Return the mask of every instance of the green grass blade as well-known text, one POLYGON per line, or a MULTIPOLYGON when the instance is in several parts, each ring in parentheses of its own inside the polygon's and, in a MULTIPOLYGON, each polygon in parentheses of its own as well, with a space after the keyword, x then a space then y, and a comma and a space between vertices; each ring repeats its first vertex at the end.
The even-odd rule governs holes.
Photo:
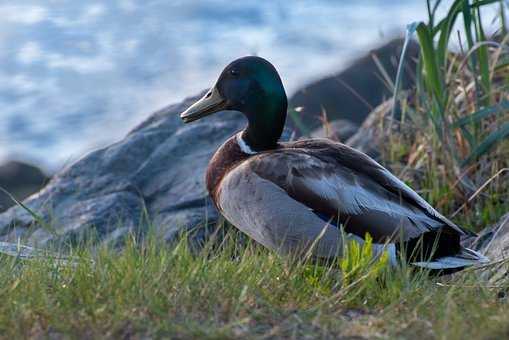
MULTIPOLYGON (((490 104, 491 90, 491 84, 490 77, 489 64, 488 49, 486 45, 481 45, 477 51, 478 56, 479 68, 481 79, 481 84, 483 92, 483 99, 482 101, 485 106, 490 104)), ((476 36, 477 42, 481 42, 486 41, 486 38, 482 24, 481 16, 479 6, 475 11, 475 20, 474 22, 476 30, 476 36)), ((478 4, 478 1, 474 2, 478 4)))
POLYGON ((416 29, 421 48, 421 52, 423 59, 423 66, 425 74, 425 81, 428 91, 432 92, 442 109, 444 104, 443 97, 443 83, 439 73, 433 41, 431 33, 429 29, 425 24, 421 22, 418 25, 416 29))
POLYGON ((477 111, 467 116, 461 118, 454 122, 451 126, 452 128, 456 128, 464 126, 468 124, 477 123, 483 119, 492 116, 490 115, 501 113, 505 111, 509 110, 509 101, 506 100, 496 105, 491 106, 477 111))
POLYGON ((434 37, 440 31, 442 31, 442 27, 449 21, 455 21, 459 13, 461 13, 464 0, 456 0, 451 6, 446 16, 446 17, 441 20, 440 20, 438 24, 434 26, 432 32, 434 37))
MULTIPOLYGON (((474 22, 474 19, 472 15, 472 9, 469 3, 469 0, 464 0, 463 3, 462 10, 464 25, 464 29, 467 40, 468 46, 469 51, 473 49, 475 44, 474 39, 472 32, 472 22, 474 22)), ((477 74, 477 67, 478 63, 477 59, 478 53, 472 53, 469 58, 469 62, 468 64, 473 74, 477 74)), ((475 88, 478 97, 480 97, 480 91, 478 82, 477 77, 474 77, 475 88)))
POLYGON ((428 18, 429 20, 428 25, 430 28, 434 26, 434 21, 436 13, 437 10, 441 2, 441 0, 436 0, 432 7, 429 0, 427 0, 427 4, 428 18))
POLYGON ((508 32, 507 31, 506 19, 506 15, 503 1, 500 1, 499 11, 499 15, 501 22, 501 34, 502 36, 506 36, 508 32))
POLYGON ((37 223, 38 223, 45 229, 54 235, 58 234, 57 233, 55 229, 41 217, 32 210, 27 206, 20 201, 15 198, 11 193, 2 187, 0 185, 0 191, 1 191, 5 194, 14 202, 19 206, 30 214, 34 219, 37 223))
POLYGON ((469 155, 462 163, 462 166, 468 165, 473 161, 490 150, 494 146, 499 142, 503 140, 509 136, 509 122, 506 122, 498 129, 490 133, 469 155))
POLYGON ((499 0, 480 0, 471 5, 472 8, 480 8, 480 7, 496 3, 501 3, 501 1, 499 0))
POLYGON ((462 134, 467 141, 469 145, 471 148, 475 146, 476 144, 475 138, 465 126, 460 127, 462 134))
POLYGON ((437 49, 437 58, 440 70, 444 70, 445 68, 449 41, 452 29, 460 11, 463 0, 456 0, 451 7, 445 19, 438 26, 440 33, 437 49))
POLYGON ((463 6, 462 7, 462 11, 464 23, 464 28, 468 44, 469 49, 471 49, 474 45, 474 39, 472 33, 471 27, 473 20, 470 6, 468 0, 463 0, 465 1, 462 1, 463 6))

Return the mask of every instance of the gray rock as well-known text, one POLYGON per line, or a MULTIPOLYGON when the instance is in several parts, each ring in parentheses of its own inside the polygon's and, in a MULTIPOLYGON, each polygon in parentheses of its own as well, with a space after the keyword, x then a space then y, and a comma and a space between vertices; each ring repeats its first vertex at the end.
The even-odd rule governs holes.
POLYGON ((244 119, 239 112, 222 112, 189 125, 184 125, 178 115, 199 97, 187 99, 179 104, 169 106, 157 112, 130 132, 124 139, 110 146, 92 152, 61 172, 56 174, 43 190, 27 199, 24 203, 44 220, 46 227, 35 221, 31 214, 21 207, 13 207, 0 215, 0 240, 13 242, 20 238, 30 245, 45 246, 56 243, 72 243, 92 237, 98 241, 116 245, 122 242, 127 232, 144 233, 150 225, 167 241, 173 240, 181 231, 201 225, 216 222, 217 212, 208 199, 204 183, 204 173, 209 159, 221 143, 245 125, 244 119))
POLYGON ((378 158, 380 155, 380 151, 379 146, 384 145, 391 132, 399 126, 397 123, 391 124, 391 113, 393 105, 393 100, 391 99, 381 104, 372 111, 355 134, 346 141, 346 144, 356 149, 369 155, 374 158, 378 158))
POLYGON ((314 130, 310 133, 310 137, 315 138, 328 138, 335 141, 342 142, 346 141, 358 131, 359 126, 351 121, 343 119, 340 119, 329 122, 314 130))
POLYGON ((476 247, 480 250, 493 261, 498 261, 509 258, 509 211, 500 220, 495 226, 486 229, 481 232, 478 238, 476 247))
POLYGON ((52 259, 61 262, 66 263, 69 258, 63 255, 57 253, 39 249, 23 245, 18 243, 0 242, 0 253, 9 256, 16 257, 22 260, 37 259, 52 259))
MULTIPOLYGON (((48 176, 40 169, 33 165, 18 161, 10 161, 0 165, 0 186, 12 194, 16 199, 21 201, 30 195, 40 190, 49 180, 48 176)), ((15 203, 9 196, 4 193, 0 193, 0 213, 10 207, 15 203)))
MULTIPOLYGON (((484 281, 495 287, 501 285, 501 289, 505 284, 509 275, 509 212, 508 212, 500 218, 498 223, 486 228, 479 233, 477 237, 463 240, 464 245, 480 252, 488 257, 490 262, 482 267, 478 272, 480 278, 484 281)), ((498 292, 506 296, 507 290, 498 292)))
MULTIPOLYGON (((289 108, 302 108, 298 112, 294 112, 288 124, 293 124, 296 119, 301 124, 295 124, 298 131, 303 126, 311 130, 320 126, 322 113, 325 112, 330 121, 344 119, 360 125, 374 108, 392 96, 392 92, 386 83, 383 72, 393 81, 395 79, 404 41, 403 39, 395 39, 357 59, 348 67, 336 74, 323 78, 300 89, 289 100, 289 108)), ((410 41, 407 52, 401 88, 406 89, 412 88, 414 84, 414 75, 419 52, 419 45, 414 41, 410 41)), ((301 131, 304 135, 307 131, 301 131)))

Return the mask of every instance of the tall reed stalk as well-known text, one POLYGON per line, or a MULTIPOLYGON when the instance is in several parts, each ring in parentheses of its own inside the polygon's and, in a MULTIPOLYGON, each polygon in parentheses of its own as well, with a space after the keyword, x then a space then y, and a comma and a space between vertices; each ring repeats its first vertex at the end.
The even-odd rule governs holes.
POLYGON ((432 122, 437 140, 450 154, 456 164, 463 168, 469 166, 495 146, 509 136, 509 122, 502 121, 495 130, 485 122, 507 110, 507 100, 499 88, 493 88, 493 82, 501 71, 506 69, 507 60, 500 57, 505 48, 499 41, 503 39, 506 31, 504 2, 497 0, 456 0, 450 6, 445 17, 437 21, 436 12, 443 0, 427 0, 428 14, 428 23, 421 22, 410 25, 408 29, 413 31, 406 35, 411 37, 415 30, 421 49, 420 59, 418 65, 417 89, 428 118, 432 122), (494 34, 492 39, 488 39, 484 29, 481 13, 482 8, 494 5, 499 2, 500 10, 500 28, 494 34), (468 154, 463 154, 458 151, 459 138, 468 144, 468 154), (452 51, 451 42, 456 35, 461 51, 452 51))

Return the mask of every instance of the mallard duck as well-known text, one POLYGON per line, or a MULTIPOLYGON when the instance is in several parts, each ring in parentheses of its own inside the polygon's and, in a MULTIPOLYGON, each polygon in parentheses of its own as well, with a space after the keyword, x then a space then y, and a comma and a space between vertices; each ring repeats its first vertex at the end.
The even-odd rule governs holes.
POLYGON ((363 242, 368 233, 372 239, 376 252, 387 251, 392 264, 404 257, 414 265, 431 269, 459 269, 485 261, 485 257, 473 250, 462 247, 459 239, 472 233, 461 228, 442 215, 409 187, 369 156, 345 145, 324 139, 311 139, 292 142, 279 142, 285 123, 287 112, 287 97, 280 76, 273 65, 261 57, 249 56, 235 60, 224 69, 213 87, 200 99, 180 115, 183 122, 188 123, 222 110, 235 110, 244 114, 248 122, 246 128, 232 136, 219 148, 210 161, 206 174, 206 185, 214 204, 227 221, 264 246, 283 254, 310 254, 313 258, 325 260, 341 256, 345 239, 363 242))

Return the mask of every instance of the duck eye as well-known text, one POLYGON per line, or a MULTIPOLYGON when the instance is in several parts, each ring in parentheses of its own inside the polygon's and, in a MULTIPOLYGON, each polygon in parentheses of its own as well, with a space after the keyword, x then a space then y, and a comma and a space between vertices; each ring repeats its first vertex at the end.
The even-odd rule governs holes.
POLYGON ((231 68, 230 73, 232 76, 237 76, 239 73, 237 70, 233 69, 232 70, 231 68))

